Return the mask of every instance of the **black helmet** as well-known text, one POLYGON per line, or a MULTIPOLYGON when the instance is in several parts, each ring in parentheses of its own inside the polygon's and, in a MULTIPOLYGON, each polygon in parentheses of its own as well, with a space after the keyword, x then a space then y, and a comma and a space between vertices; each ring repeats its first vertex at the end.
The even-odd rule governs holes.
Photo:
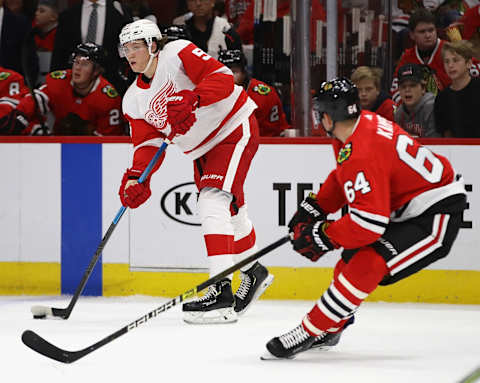
POLYGON ((78 56, 85 57, 96 64, 105 69, 106 56, 102 46, 96 44, 91 42, 87 42, 78 44, 71 55, 70 59, 70 63, 73 64, 74 59, 78 56))
POLYGON ((240 50, 220 50, 218 57, 218 61, 230 68, 230 67, 235 66, 240 66, 241 68, 245 68, 246 66, 246 59, 242 51, 240 50))
POLYGON ((162 35, 167 37, 167 42, 169 42, 181 39, 187 40, 191 40, 191 36, 189 31, 187 27, 183 25, 172 25, 168 27, 167 27, 161 31, 162 35))
POLYGON ((314 100, 314 107, 319 114, 321 119, 323 113, 327 113, 333 122, 342 121, 358 117, 361 109, 359 103, 358 91, 355 85, 347 78, 336 78, 332 80, 322 83, 318 91, 314 100))

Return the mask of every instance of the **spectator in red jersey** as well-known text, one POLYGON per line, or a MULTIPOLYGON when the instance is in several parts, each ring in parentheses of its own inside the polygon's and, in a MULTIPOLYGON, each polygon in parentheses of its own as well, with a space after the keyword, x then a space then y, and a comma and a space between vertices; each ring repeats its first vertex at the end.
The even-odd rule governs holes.
POLYGON ((464 40, 451 43, 445 43, 442 51, 442 55, 444 62, 446 71, 452 80, 451 85, 437 95, 435 102, 435 118, 437 122, 437 129, 446 137, 480 138, 480 129, 478 119, 478 112, 480 109, 480 79, 471 77, 469 68, 471 68, 473 55, 473 48, 471 43, 464 40))
POLYGON ((359 66, 353 73, 351 77, 352 82, 356 85, 359 95, 360 105, 362 109, 372 111, 392 121, 394 120, 395 104, 385 92, 381 90, 381 79, 383 72, 380 68, 376 68, 364 66, 359 66))
POLYGON ((280 136, 284 130, 289 128, 280 98, 274 88, 256 79, 249 76, 246 69, 246 58, 240 50, 225 50, 220 52, 218 60, 223 64, 232 70, 236 84, 242 86, 246 91, 248 95, 258 106, 254 113, 259 125, 260 136, 280 136))
MULTIPOLYGON (((29 94, 22 98, 16 108, 10 114, 15 114, 21 123, 34 119, 38 111, 43 117, 51 110, 56 118, 53 130, 54 135, 124 135, 123 122, 121 115, 121 98, 113 86, 102 76, 104 60, 104 54, 101 47, 93 43, 81 43, 75 49, 71 57, 72 65, 72 70, 60 70, 50 73, 47 77, 46 83, 34 91, 35 99, 29 94)), ((23 134, 36 134, 26 122, 23 134)))
POLYGON ((427 90, 435 95, 441 90, 450 84, 450 80, 445 72, 441 56, 441 51, 444 41, 438 38, 435 23, 435 16, 426 9, 420 8, 413 13, 409 20, 410 38, 415 42, 415 46, 406 50, 401 57, 394 74, 391 90, 393 102, 399 103, 398 74, 398 69, 405 64, 422 64, 431 67, 431 75, 427 80, 427 90))
POLYGON ((415 64, 407 64, 398 69, 399 89, 402 103, 395 112, 395 122, 412 136, 419 137, 438 137, 439 135, 435 128, 435 122, 433 110, 435 97, 431 93, 426 91, 425 82, 425 70, 422 66, 415 64))

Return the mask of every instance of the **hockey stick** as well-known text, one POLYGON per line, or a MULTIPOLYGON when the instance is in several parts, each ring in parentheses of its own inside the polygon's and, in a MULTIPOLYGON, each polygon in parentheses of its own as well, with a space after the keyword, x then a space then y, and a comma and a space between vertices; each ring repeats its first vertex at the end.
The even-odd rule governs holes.
POLYGON ((180 295, 158 307, 138 319, 90 346, 78 351, 68 351, 61 349, 50 343, 34 332, 30 330, 23 331, 22 340, 24 344, 33 350, 49 358, 65 363, 71 363, 87 355, 132 330, 145 323, 149 320, 166 311, 187 299, 193 296, 210 285, 217 282, 238 269, 272 251, 290 240, 290 235, 286 235, 278 240, 241 261, 193 288, 186 291, 180 295))
MULTIPOLYGON (((90 276, 97 262, 101 255, 104 248, 117 225, 127 208, 123 205, 119 210, 109 227, 90 262, 67 308, 58 308, 42 306, 35 306, 31 307, 31 311, 35 319, 44 319, 48 315, 64 319, 68 319, 90 276)), ((161 155, 165 150, 170 142, 170 139, 165 139, 161 146, 149 163, 147 167, 143 172, 138 180, 139 183, 144 182, 157 162, 161 155)))

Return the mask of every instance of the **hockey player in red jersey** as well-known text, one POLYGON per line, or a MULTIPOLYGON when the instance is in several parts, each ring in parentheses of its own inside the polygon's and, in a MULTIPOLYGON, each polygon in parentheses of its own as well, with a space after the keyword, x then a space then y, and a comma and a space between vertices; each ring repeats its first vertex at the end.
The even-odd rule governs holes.
MULTIPOLYGON (((104 57, 103 49, 98 45, 91 43, 82 43, 77 46, 72 54, 72 70, 60 70, 52 72, 47 76, 46 83, 34 90, 35 100, 29 93, 22 98, 13 112, 25 116, 28 121, 37 117, 39 109, 41 116, 46 116, 47 112, 52 111, 55 117, 54 135, 124 135, 121 113, 121 98, 113 86, 102 77, 104 57)), ((28 132, 29 127, 25 126, 26 134, 32 134, 36 132, 28 132)))
POLYGON ((9 116, 10 111, 18 105, 20 99, 24 96, 29 93, 29 89, 25 84, 23 76, 14 71, 0 66, 0 134, 5 135, 16 134, 20 134, 24 127, 22 123, 13 120, 16 120, 16 116, 9 116))
POLYGON ((246 91, 249 97, 256 103, 258 108, 254 111, 259 126, 260 136, 280 136, 283 131, 289 128, 280 98, 274 88, 256 79, 249 76, 246 69, 246 60, 243 54, 240 50, 222 50, 219 54, 218 60, 232 70, 236 84, 242 86, 246 91))
MULTIPOLYGON (((208 257, 210 274, 215 275, 229 267, 236 261, 240 261, 256 251, 254 227, 248 217, 243 186, 251 162, 258 148, 258 126, 253 112, 256 106, 240 86, 235 85, 232 73, 229 69, 188 41, 180 39, 165 44, 157 25, 143 18, 125 26, 120 35, 120 41, 123 52, 132 69, 139 76, 126 92, 123 101, 123 112, 130 125, 134 152, 132 165, 124 174, 119 191, 122 204, 131 208, 137 208, 150 197, 150 177, 141 185, 137 180, 151 159, 167 137, 194 161, 194 179, 199 191, 198 209, 208 257)), ((189 323, 221 323, 234 322, 271 283, 273 278, 265 267, 256 262, 241 269, 241 285, 233 296, 231 285, 231 276, 209 287, 205 295, 183 305, 184 320, 189 323)), ((163 155, 153 172, 158 169, 163 159, 163 155)))
POLYGON ((297 327, 287 333, 271 339, 267 344, 268 353, 265 357, 290 358, 296 354, 316 347, 325 348, 337 344, 344 327, 353 322, 353 316, 362 302, 380 285, 392 284, 409 276, 448 254, 460 228, 463 211, 466 207, 466 193, 463 181, 445 157, 436 154, 420 144, 397 125, 372 112, 360 111, 357 88, 348 79, 336 79, 322 84, 317 96, 316 105, 326 131, 334 138, 333 145, 337 166, 329 175, 316 195, 305 200, 289 224, 294 249, 314 262, 331 250, 343 248, 341 258, 336 265, 332 283, 297 327), (348 204, 348 213, 335 222, 326 217, 333 213, 348 204))

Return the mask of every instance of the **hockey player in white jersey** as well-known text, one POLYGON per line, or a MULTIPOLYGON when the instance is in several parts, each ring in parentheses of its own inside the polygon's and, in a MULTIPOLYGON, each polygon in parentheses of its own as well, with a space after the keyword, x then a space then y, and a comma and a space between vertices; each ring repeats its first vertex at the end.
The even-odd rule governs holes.
MULTIPOLYGON (((231 71, 187 40, 177 40, 165 45, 157 25, 148 20, 142 19, 126 25, 120 33, 121 48, 133 71, 139 74, 123 98, 123 112, 129 123, 134 150, 132 165, 124 174, 119 193, 123 205, 132 208, 138 207, 150 197, 150 178, 140 184, 136 181, 167 136, 194 162, 194 179, 199 190, 198 207, 209 263, 210 276, 215 275, 256 251, 254 227, 248 217, 243 188, 244 182, 252 160, 258 148, 258 125, 253 113, 256 106, 240 86, 236 86, 231 71)), ((189 323, 217 323, 234 322, 265 289, 272 283, 273 277, 264 266, 257 262, 242 267, 240 288, 233 295, 231 285, 231 276, 209 287, 205 295, 183 305, 184 320, 189 323)), ((163 155, 151 173, 157 170, 163 159, 163 155)))

